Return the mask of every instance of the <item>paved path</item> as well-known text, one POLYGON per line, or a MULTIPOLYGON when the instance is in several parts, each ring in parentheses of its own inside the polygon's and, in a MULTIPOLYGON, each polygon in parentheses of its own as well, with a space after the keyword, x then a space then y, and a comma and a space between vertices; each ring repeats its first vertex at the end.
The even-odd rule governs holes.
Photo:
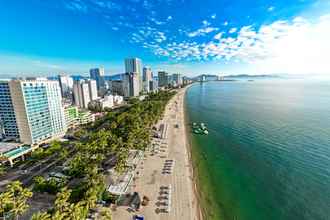
MULTIPOLYGON (((133 184, 131 191, 137 191, 142 196, 147 195, 150 199, 148 206, 142 208, 138 213, 144 215, 146 220, 191 220, 198 219, 198 214, 197 201, 193 189, 191 165, 189 160, 188 151, 189 149, 187 144, 184 120, 184 97, 185 89, 181 89, 178 93, 169 103, 166 108, 164 119, 159 123, 164 123, 168 126, 166 138, 154 140, 159 149, 157 154, 153 155, 149 152, 146 152, 146 158, 143 163, 136 169, 139 173, 139 177, 133 184), (160 198, 160 187, 171 185, 172 190, 171 203, 171 209, 169 213, 160 212, 158 211, 166 207, 162 204, 165 200, 160 198), (162 170, 166 159, 170 159, 175 160, 171 174, 162 174, 162 170), (161 151, 166 148, 165 152, 161 151)), ((121 220, 132 219, 133 213, 128 212, 126 207, 119 207, 113 214, 113 220, 121 220)))

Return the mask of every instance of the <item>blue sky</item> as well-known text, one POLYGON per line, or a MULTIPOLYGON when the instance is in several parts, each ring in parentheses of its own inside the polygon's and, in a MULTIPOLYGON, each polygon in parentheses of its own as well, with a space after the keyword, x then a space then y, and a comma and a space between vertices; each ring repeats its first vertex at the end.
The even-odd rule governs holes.
POLYGON ((194 75, 202 73, 251 74, 279 73, 316 74, 330 74, 330 67, 327 59, 330 48, 330 0, 324 0, 205 0, 201 1, 193 0, 58 0, 54 1, 36 0, 1 0, 0 5, 0 75, 48 75, 62 72, 71 73, 85 73, 94 66, 104 66, 107 74, 123 72, 123 58, 133 56, 140 57, 145 65, 149 65, 156 71, 162 69, 172 72, 181 72, 188 75, 194 75))

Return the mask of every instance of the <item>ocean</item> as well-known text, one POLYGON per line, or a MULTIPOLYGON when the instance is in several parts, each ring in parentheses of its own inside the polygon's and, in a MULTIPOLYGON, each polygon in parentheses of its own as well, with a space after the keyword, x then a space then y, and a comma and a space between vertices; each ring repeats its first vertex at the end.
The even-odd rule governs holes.
POLYGON ((330 220, 330 81, 314 80, 306 80, 264 79, 251 82, 244 80, 232 82, 216 82, 196 83, 189 88, 186 95, 186 111, 189 122, 204 122, 208 128, 209 132, 207 136, 191 134, 193 163, 198 184, 201 204, 206 219, 265 220, 330 220))

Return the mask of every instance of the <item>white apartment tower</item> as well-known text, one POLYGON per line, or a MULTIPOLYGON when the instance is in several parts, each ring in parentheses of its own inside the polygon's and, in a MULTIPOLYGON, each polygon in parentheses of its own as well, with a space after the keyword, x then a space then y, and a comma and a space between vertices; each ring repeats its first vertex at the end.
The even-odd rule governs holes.
POLYGON ((78 81, 75 81, 74 84, 73 89, 74 101, 75 105, 81 108, 87 109, 90 102, 97 99, 98 98, 97 93, 97 84, 95 80, 82 80, 78 81))
POLYGON ((97 99, 98 97, 97 88, 97 84, 96 80, 88 80, 89 90, 90 96, 90 100, 92 101, 97 99))
POLYGON ((89 84, 83 80, 79 81, 75 81, 74 84, 73 88, 74 100, 75 105, 79 107, 79 108, 83 108, 87 109, 88 107, 89 102, 91 101, 90 99, 89 84))

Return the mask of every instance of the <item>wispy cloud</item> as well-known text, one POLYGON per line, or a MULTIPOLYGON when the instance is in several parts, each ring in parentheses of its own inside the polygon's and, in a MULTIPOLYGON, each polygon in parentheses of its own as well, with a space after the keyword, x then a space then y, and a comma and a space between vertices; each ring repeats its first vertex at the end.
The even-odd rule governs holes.
POLYGON ((218 30, 218 28, 212 27, 204 27, 192 32, 189 32, 187 35, 190 37, 203 36, 207 34, 218 30))
POLYGON ((233 33, 237 32, 237 28, 231 28, 229 31, 229 33, 233 33))
POLYGON ((87 13, 88 12, 88 8, 87 4, 84 1, 80 0, 70 0, 65 3, 65 8, 69 10, 83 13, 87 13))
POLYGON ((105 9, 112 10, 121 10, 122 8, 122 6, 110 0, 105 1, 103 0, 95 0, 91 2, 98 6, 105 9))
POLYGON ((271 6, 266 9, 268 10, 266 11, 271 12, 275 10, 275 7, 273 6, 271 6))

